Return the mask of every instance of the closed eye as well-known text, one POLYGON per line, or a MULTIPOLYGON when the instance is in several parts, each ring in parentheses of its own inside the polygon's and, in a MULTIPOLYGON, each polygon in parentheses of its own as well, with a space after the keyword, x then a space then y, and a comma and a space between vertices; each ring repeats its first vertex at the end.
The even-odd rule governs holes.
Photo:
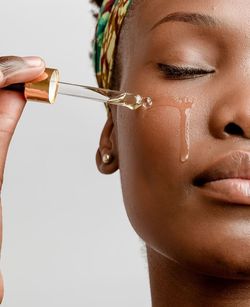
POLYGON ((164 64, 158 63, 157 65, 160 72, 162 72, 167 79, 178 80, 192 79, 204 76, 204 75, 211 74, 217 72, 213 69, 209 70, 201 69, 202 68, 184 67, 164 64))

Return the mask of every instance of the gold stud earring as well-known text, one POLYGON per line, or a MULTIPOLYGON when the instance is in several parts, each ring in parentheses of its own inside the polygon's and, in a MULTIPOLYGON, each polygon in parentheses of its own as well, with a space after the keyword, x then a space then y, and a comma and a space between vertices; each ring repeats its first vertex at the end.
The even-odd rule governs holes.
POLYGON ((105 154, 102 156, 102 160, 104 164, 109 164, 111 161, 112 156, 111 155, 106 153, 107 154, 105 154))

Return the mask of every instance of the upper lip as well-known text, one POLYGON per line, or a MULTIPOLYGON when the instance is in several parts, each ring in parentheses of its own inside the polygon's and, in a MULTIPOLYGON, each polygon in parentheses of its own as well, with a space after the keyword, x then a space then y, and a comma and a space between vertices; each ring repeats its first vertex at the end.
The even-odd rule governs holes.
POLYGON ((201 186, 209 182, 214 181, 226 179, 241 179, 250 180, 250 153, 245 151, 233 151, 219 159, 204 171, 194 178, 194 182, 193 182, 195 186, 201 186))

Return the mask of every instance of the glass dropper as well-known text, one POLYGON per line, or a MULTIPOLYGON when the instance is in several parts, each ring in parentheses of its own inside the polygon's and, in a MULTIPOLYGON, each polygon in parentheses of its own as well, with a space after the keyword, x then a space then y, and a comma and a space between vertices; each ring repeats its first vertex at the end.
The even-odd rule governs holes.
POLYGON ((89 86, 85 86, 63 82, 59 82, 58 94, 74 97, 84 98, 114 105, 123 106, 128 108, 132 110, 136 110, 138 108, 142 106, 146 108, 150 107, 152 105, 152 101, 150 97, 142 97, 142 96, 130 93, 99 88, 89 86))
POLYGON ((101 102, 113 105, 122 106, 126 107, 132 110, 136 110, 140 107, 149 108, 152 104, 152 99, 149 97, 143 97, 137 94, 129 93, 125 92, 99 88, 98 87, 86 86, 75 84, 63 82, 59 81, 59 70, 51 68, 46 68, 43 74, 37 79, 33 81, 27 83, 19 84, 14 84, 9 86, 3 89, 13 90, 21 92, 24 92, 24 95, 27 100, 33 100, 42 102, 46 102, 51 104, 55 102, 58 94, 63 95, 74 97, 78 97, 101 102))

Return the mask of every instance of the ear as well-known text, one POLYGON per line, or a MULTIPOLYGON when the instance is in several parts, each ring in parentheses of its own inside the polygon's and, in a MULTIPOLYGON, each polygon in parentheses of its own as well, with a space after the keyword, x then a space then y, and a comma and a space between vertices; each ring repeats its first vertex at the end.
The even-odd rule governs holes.
POLYGON ((108 112, 108 117, 102 132, 100 140, 99 147, 96 154, 96 164, 99 171, 104 174, 111 174, 117 171, 119 167, 117 144, 115 135, 113 118, 112 117, 112 111, 108 112), (108 163, 104 163, 103 158, 103 157, 106 153, 110 156, 110 160, 108 163))

